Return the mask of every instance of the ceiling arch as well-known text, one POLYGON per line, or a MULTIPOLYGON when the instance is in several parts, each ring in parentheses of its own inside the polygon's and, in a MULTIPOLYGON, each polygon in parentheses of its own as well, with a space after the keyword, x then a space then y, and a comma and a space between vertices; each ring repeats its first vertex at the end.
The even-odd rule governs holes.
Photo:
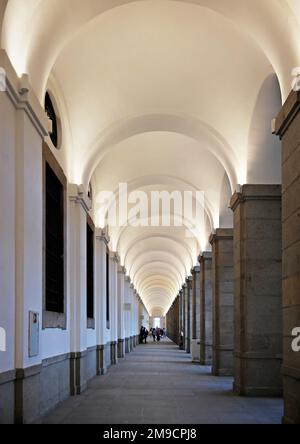
POLYGON ((92 180, 94 194, 107 190, 115 191, 121 181, 128 183, 130 191, 177 190, 202 190, 205 194, 205 218, 198 238, 187 238, 186 227, 155 228, 109 227, 112 249, 118 251, 148 309, 166 311, 192 268, 196 264, 199 252, 209 248, 208 235, 215 228, 233 223, 226 204, 238 183, 259 182, 277 183, 280 179, 278 146, 270 135, 269 121, 276 113, 282 97, 284 101, 291 88, 291 68, 300 65, 299 8, 294 0, 147 0, 10 0, 1 4, 0 15, 1 47, 5 48, 18 74, 28 71, 33 89, 42 103, 46 87, 57 93, 64 135, 63 146, 57 155, 70 182, 87 187, 92 180))
MULTIPOLYGON (((5 19, 1 33, 1 46, 6 49, 18 73, 29 72, 32 76, 36 91, 41 90, 59 54, 75 35, 82 31, 87 24, 111 9, 139 2, 135 0, 85 0, 85 2, 78 0, 26 0, 26 5, 19 0, 6 0, 2 3, 6 9, 5 19), (34 44, 39 38, 39 46, 34 44)), ((289 74, 285 79, 286 70, 283 65, 298 66, 300 53, 298 36, 300 19, 299 4, 294 0, 252 0, 248 7, 244 8, 239 0, 227 0, 226 2, 218 0, 159 0, 158 4, 162 6, 162 1, 191 4, 210 9, 225 17, 245 32, 249 34, 263 50, 281 75, 282 90, 285 90, 284 98, 290 90, 289 74), (289 26, 285 26, 288 20, 289 26), (268 27, 264 26, 268 21, 268 27)))

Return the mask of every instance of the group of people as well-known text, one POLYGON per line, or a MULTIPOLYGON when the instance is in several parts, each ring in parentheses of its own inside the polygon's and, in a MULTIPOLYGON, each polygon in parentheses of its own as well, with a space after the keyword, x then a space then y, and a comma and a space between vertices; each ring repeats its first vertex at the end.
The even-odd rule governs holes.
POLYGON ((151 336, 152 334, 153 342, 160 342, 161 339, 165 337, 166 337, 166 329, 161 329, 158 327, 156 328, 152 328, 150 331, 151 336))
MULTIPOLYGON (((165 327, 164 329, 158 328, 151 328, 150 331, 150 336, 152 336, 153 340, 153 342, 161 342, 159 341, 167 336, 165 327)), ((149 335, 149 331, 143 326, 142 325, 140 332, 140 343, 143 344, 147 344, 147 339, 149 335)))

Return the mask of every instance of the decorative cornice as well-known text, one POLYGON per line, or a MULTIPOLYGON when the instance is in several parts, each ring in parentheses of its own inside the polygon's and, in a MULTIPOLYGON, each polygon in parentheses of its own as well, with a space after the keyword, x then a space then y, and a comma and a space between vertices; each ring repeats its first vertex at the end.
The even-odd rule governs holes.
POLYGON ((209 239, 210 244, 212 245, 219 240, 233 240, 233 229, 230 228, 226 229, 222 228, 216 230, 215 233, 212 233, 209 239))
POLYGON ((198 259, 200 263, 207 260, 212 260, 212 252, 203 252, 198 258, 198 259))
POLYGON ((2 91, 0 94, 7 94, 7 95, 17 110, 24 110, 39 134, 43 138, 49 135, 49 119, 32 89, 27 75, 23 75, 20 79, 14 69, 6 52, 4 49, 0 49, 0 67, 5 71, 5 91, 2 91))
POLYGON ((91 209, 92 205, 90 200, 84 191, 84 189, 82 185, 79 186, 75 184, 69 184, 68 191, 69 189, 69 197, 70 201, 75 203, 81 205, 85 212, 88 213, 91 209))
POLYGON ((273 133, 282 138, 296 117, 300 110, 300 91, 291 91, 279 114, 273 123, 274 128, 273 129, 273 133))
POLYGON ((240 190, 235 192, 232 197, 230 203, 229 207, 230 207, 232 211, 235 211, 239 205, 247 201, 276 201, 281 200, 282 190, 280 185, 275 185, 245 185, 240 188, 240 190))
POLYGON ((120 257, 117 252, 110 252, 110 259, 117 264, 120 264, 120 257))
POLYGON ((124 266, 119 265, 118 268, 118 273, 120 274, 124 274, 126 277, 127 272, 124 266))
POLYGON ((108 230, 105 228, 106 229, 102 229, 98 228, 96 231, 96 239, 105 243, 107 247, 108 243, 109 245, 110 239, 110 238, 108 234, 108 230))

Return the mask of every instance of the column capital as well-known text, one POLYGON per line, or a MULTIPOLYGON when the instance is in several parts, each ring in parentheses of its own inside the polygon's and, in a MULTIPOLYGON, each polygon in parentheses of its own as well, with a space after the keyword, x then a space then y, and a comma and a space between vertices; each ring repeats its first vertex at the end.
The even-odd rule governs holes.
POLYGON ((131 280, 130 276, 125 276, 125 282, 131 283, 131 280))
POLYGON ((124 274, 125 277, 127 273, 127 272, 124 266, 119 265, 118 268, 118 273, 120 274, 124 274))
POLYGON ((107 229, 96 228, 96 240, 102 241, 103 242, 107 245, 109 244, 110 240, 110 238, 108 234, 107 229))
POLYGON ((120 258, 117 252, 110 252, 110 259, 116 263, 119 264, 120 262, 120 258))
POLYGON ((84 190, 84 188, 82 185, 70 184, 68 186, 68 192, 70 201, 80 205, 82 206, 83 210, 88 214, 91 209, 92 205, 90 200, 84 190))
POLYGON ((200 273, 200 265, 198 265, 194 267, 191 269, 192 276, 193 275, 197 273, 200 273))
POLYGON ((232 240, 233 238, 233 228, 220 228, 222 229, 217 229, 215 232, 210 235, 209 241, 211 245, 214 245, 217 241, 222 240, 232 240))
POLYGON ((289 127, 300 111, 300 91, 296 91, 292 90, 282 108, 278 115, 273 123, 274 127, 273 130, 274 134, 279 136, 281 140, 289 127))
POLYGON ((235 211, 238 206, 242 203, 253 200, 256 201, 260 200, 265 201, 276 201, 281 200, 282 190, 281 185, 272 185, 274 184, 266 185, 251 185, 246 184, 239 188, 233 195, 230 202, 230 207, 232 211, 235 211))
POLYGON ((34 92, 30 82, 30 78, 25 74, 20 78, 17 74, 5 50, 0 48, 0 66, 4 72, 3 72, 2 77, 4 76, 1 83, 1 89, 7 96, 17 110, 23 110, 29 117, 31 121, 41 138, 49 137, 49 119, 40 102, 34 92))
POLYGON ((204 261, 212 260, 212 252, 203 252, 198 258, 199 262, 202 263, 204 261))

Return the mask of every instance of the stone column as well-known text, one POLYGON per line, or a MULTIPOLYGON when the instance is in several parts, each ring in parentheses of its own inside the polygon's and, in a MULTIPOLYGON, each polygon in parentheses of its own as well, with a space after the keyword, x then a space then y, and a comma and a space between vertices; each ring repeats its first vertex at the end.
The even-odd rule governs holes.
POLYGON ((125 280, 126 272, 125 268, 119 265, 118 270, 118 358, 124 358, 125 354, 125 321, 124 300, 125 284, 125 280))
POLYGON ((180 314, 179 321, 179 345, 180 349, 184 349, 184 306, 184 294, 182 288, 179 293, 179 300, 180 298, 179 305, 180 314))
POLYGON ((192 345, 191 349, 192 353, 192 359, 194 363, 200 363, 200 303, 200 266, 197 266, 192 269, 192 275, 193 279, 192 286, 192 329, 191 327, 192 333, 192 342, 191 340, 192 345))
POLYGON ((183 346, 185 351, 189 351, 188 344, 189 340, 188 335, 188 330, 189 326, 188 319, 188 312, 189 308, 188 299, 188 295, 187 284, 184 284, 183 287, 183 334, 184 332, 183 339, 183 346))
POLYGON ((132 283, 130 286, 130 292, 129 292, 131 304, 130 309, 130 351, 133 351, 134 349, 134 286, 132 283))
POLYGON ((281 185, 244 185, 240 192, 234 194, 231 201, 231 207, 234 213, 234 266, 235 288, 235 341, 234 345, 235 365, 235 376, 234 391, 241 395, 258 396, 282 396, 282 377, 281 373, 282 357, 282 319, 281 282, 282 278, 281 249, 281 185))
POLYGON ((283 333, 284 339, 283 362, 283 384, 285 409, 284 414, 284 422, 290 424, 300 424, 300 353, 297 349, 298 342, 293 343, 296 339, 296 328, 300 328, 300 201, 300 91, 296 92, 292 91, 276 120, 276 133, 282 140, 282 161, 283 165, 282 192, 283 248, 283 333))
POLYGON ((234 302, 233 250, 233 229, 218 229, 215 234, 211 235, 210 240, 213 251, 212 280, 213 284, 213 365, 212 371, 214 376, 233 376, 233 353, 234 331, 233 327, 234 319, 234 310, 233 306, 234 302))
POLYGON ((185 304, 185 349, 187 353, 191 353, 191 346, 192 328, 191 317, 192 311, 191 313, 192 307, 192 281, 193 281, 192 277, 188 277, 186 281, 186 285, 184 286, 185 304))
POLYGON ((119 258, 116 252, 110 252, 110 280, 111 314, 111 321, 110 326, 111 336, 110 340, 111 350, 111 365, 116 365, 118 362, 118 324, 117 326, 118 318, 118 298, 117 277, 117 273, 119 262, 119 258))
POLYGON ((178 345, 179 341, 179 312, 180 298, 178 295, 175 300, 166 317, 166 325, 168 337, 176 344, 178 345))
POLYGON ((124 295, 124 308, 125 316, 124 320, 125 324, 125 353, 130 353, 130 323, 130 313, 131 309, 130 294, 130 277, 126 276, 125 278, 124 295))
POLYGON ((70 216, 69 220, 70 234, 70 292, 71 296, 70 303, 70 309, 71 317, 70 321, 71 341, 71 395, 77 395, 87 388, 87 310, 86 277, 86 242, 87 214, 90 209, 90 201, 77 185, 69 185, 70 216))
POLYGON ((97 349, 97 375, 105 375, 110 364, 110 345, 107 343, 110 341, 109 332, 107 328, 106 309, 106 260, 107 248, 110 240, 106 230, 97 229, 96 232, 95 257, 96 293, 95 301, 96 317, 96 327, 97 349))
POLYGON ((212 252, 205 252, 199 257, 200 267, 200 307, 201 319, 200 323, 201 327, 200 332, 200 364, 208 366, 212 365, 213 330, 212 326, 213 322, 212 307, 213 296, 212 285, 212 252))

